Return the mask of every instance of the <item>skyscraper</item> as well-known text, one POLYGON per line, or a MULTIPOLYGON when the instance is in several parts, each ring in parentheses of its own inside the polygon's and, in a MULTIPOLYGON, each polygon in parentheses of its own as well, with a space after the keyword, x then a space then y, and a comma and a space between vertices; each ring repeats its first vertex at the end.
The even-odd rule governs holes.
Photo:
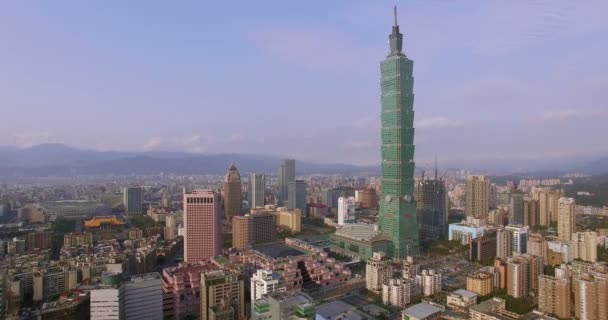
POLYGON ((414 130, 413 126, 414 118, 413 103, 414 99, 413 88, 413 61, 409 59, 402 52, 403 36, 400 32, 397 22, 396 6, 394 12, 394 24, 392 28, 392 32, 389 36, 390 52, 380 65, 381 73, 381 141, 382 195, 379 214, 379 225, 382 232, 391 238, 392 244, 388 249, 388 256, 401 259, 409 255, 417 255, 419 250, 418 227, 415 202, 413 198, 414 190, 414 130))
POLYGON ((241 215, 241 204, 242 202, 241 197, 242 189, 240 175, 237 169, 233 163, 229 168, 224 181, 224 206, 226 218, 226 222, 231 222, 233 217, 241 215))
POLYGON ((516 225, 521 225, 525 224, 524 217, 525 206, 524 203, 524 195, 519 189, 515 189, 511 191, 510 199, 509 214, 509 224, 516 225))
POLYGON ((515 298, 522 298, 527 296, 530 286, 530 269, 529 260, 522 256, 517 257, 509 258, 507 264, 507 294, 515 298))
POLYGON ((571 317, 572 307, 570 296, 571 292, 571 283, 568 277, 554 277, 545 275, 541 275, 539 278, 539 302, 538 307, 539 311, 557 315, 559 318, 564 319, 571 317))
POLYGON ((288 195, 287 208, 291 210, 296 209, 300 209, 302 215, 306 216, 306 198, 307 194, 306 187, 306 183, 302 180, 296 180, 288 183, 288 195))
POLYGON ((277 205, 280 207, 285 205, 285 203, 288 199, 288 186, 289 182, 295 181, 295 159, 282 159, 281 162, 278 175, 278 180, 277 205))
POLYGON ((465 206, 465 214, 468 216, 472 216, 478 218, 486 218, 489 211, 489 204, 490 182, 488 177, 477 175, 472 175, 467 177, 465 196, 466 197, 465 206))
POLYGON ((184 236, 184 261, 191 263, 202 261, 221 254, 222 245, 221 232, 221 220, 220 211, 219 194, 211 190, 195 190, 190 193, 184 193, 183 204, 184 236))
POLYGON ((417 214, 419 225, 419 236, 421 241, 436 241, 447 234, 447 226, 448 202, 444 181, 435 175, 435 180, 423 179, 417 182, 416 195, 417 214))
POLYGON ((258 174, 252 173, 250 179, 250 208, 264 207, 265 203, 266 181, 266 176, 262 174, 258 174))
POLYGON ((142 190, 140 187, 128 187, 123 189, 123 203, 126 214, 143 214, 142 201, 143 201, 142 190))
POLYGON ((572 234, 576 231, 575 216, 575 202, 573 198, 567 198, 563 197, 559 199, 558 206, 558 239, 565 241, 570 241, 572 238, 572 234))
POLYGON ((218 270, 204 273, 201 274, 200 292, 201 304, 201 320, 223 319, 245 320, 245 298, 244 281, 243 276, 240 272, 231 270, 218 270))
POLYGON ((232 229, 233 247, 240 249, 247 248, 251 245, 268 243, 276 241, 277 219, 275 215, 268 212, 261 212, 240 216, 234 217, 232 224, 232 229))

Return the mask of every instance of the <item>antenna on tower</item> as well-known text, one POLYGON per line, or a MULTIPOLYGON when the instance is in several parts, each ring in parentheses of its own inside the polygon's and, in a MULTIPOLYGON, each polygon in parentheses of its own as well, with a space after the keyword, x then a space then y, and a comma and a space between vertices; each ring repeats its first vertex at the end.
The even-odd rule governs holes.
POLYGON ((435 180, 439 179, 438 178, 438 174, 437 163, 437 155, 435 155, 435 180))
POLYGON ((397 7, 395 3, 394 8, 394 26, 396 27, 398 25, 397 22, 397 7))

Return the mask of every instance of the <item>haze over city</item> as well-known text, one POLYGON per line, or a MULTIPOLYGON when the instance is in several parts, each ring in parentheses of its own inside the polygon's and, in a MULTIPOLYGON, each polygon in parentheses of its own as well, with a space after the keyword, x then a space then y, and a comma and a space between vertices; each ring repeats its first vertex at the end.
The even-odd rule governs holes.
MULTIPOLYGON (((386 25, 388 1, 312 1, 289 5, 282 1, 227 3, 201 3, 121 2, 76 3, 58 2, 37 4, 25 2, 2 3, 0 10, 0 37, 4 40, 0 53, 0 107, 3 111, 3 124, 0 128, 0 145, 26 147, 47 143, 60 143, 79 148, 99 150, 261 154, 283 156, 321 163, 378 164, 380 140, 379 62, 387 53, 386 25)), ((608 8, 605 1, 465 2, 399 1, 401 27, 406 55, 415 61, 416 162, 429 165, 436 155, 444 165, 488 165, 495 161, 577 161, 584 163, 608 155, 603 126, 608 118, 606 78, 608 73, 606 35, 608 23, 603 14, 608 8)))

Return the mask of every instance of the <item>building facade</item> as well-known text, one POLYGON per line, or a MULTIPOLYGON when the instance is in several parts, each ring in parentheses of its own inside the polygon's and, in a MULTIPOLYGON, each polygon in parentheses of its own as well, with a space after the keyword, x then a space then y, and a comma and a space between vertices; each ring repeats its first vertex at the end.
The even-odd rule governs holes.
POLYGON ((296 180, 288 183, 288 195, 287 208, 291 210, 298 209, 305 216, 307 212, 306 207, 307 203, 306 198, 307 194, 306 185, 305 181, 301 180, 296 180))
POLYGON ((414 115, 413 104, 414 100, 413 87, 413 61, 407 58, 402 51, 403 37, 399 30, 395 13, 395 21, 389 36, 390 52, 380 65, 381 75, 381 103, 382 107, 381 116, 381 138, 382 144, 381 148, 382 194, 379 213, 379 226, 381 231, 389 236, 392 242, 386 253, 390 257, 401 259, 411 255, 417 255, 419 251, 418 226, 414 193, 414 115))
POLYGON ((559 199, 558 206, 558 219, 557 224, 558 234, 558 238, 563 241, 570 241, 572 238, 572 234, 576 231, 575 214, 575 202, 573 198, 567 198, 563 197, 559 199))
POLYGON ((229 168, 224 180, 224 205, 225 217, 227 222, 231 222, 234 216, 241 216, 242 198, 242 188, 240 175, 235 165, 233 163, 229 168))
POLYGON ((260 174, 252 173, 250 177, 250 208, 261 208, 265 206, 266 186, 266 175, 260 174))
POLYGON ((276 241, 277 224, 276 223, 277 217, 271 213, 265 212, 260 212, 246 215, 234 217, 232 223, 232 237, 233 241, 232 246, 239 249, 247 248, 251 245, 270 243, 276 241))
POLYGON ((128 187, 123 189, 123 203, 126 214, 143 214, 143 193, 142 188, 138 187, 128 187))
POLYGON ((465 196, 465 214, 468 216, 472 216, 478 218, 487 218, 489 210, 490 181, 488 177, 479 175, 472 175, 467 177, 465 196))
POLYGON ((418 181, 416 185, 416 202, 419 227, 419 236, 421 241, 431 242, 436 241, 443 237, 447 234, 448 200, 444 181, 436 176, 434 180, 427 179, 418 181))
POLYGON ((338 200, 338 225, 342 226, 346 223, 355 223, 355 212, 356 206, 354 197, 350 197, 346 198, 341 196, 338 200))
POLYGON ((288 183, 295 181, 295 159, 282 159, 281 162, 278 175, 278 181, 277 204, 278 207, 285 206, 286 202, 288 199, 288 183))
POLYGON ((238 271, 218 270, 201 274, 201 291, 200 293, 201 305, 200 319, 205 320, 224 319, 245 320, 245 295, 243 275, 238 271))
POLYGON ((211 190, 195 190, 189 193, 184 193, 183 201, 184 233, 184 261, 191 263, 200 262, 221 254, 222 245, 221 228, 220 201, 219 194, 211 190))

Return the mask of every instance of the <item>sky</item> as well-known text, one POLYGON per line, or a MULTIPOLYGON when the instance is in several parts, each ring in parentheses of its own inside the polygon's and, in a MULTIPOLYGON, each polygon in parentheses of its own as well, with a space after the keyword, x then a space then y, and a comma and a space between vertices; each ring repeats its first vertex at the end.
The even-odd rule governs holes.
POLYGON ((392 5, 397 4, 400 29, 404 36, 404 53, 414 61, 415 94, 416 162, 429 164, 436 155, 443 162, 460 162, 608 156, 608 32, 608 1, 518 1, 356 1, 352 0, 270 1, 56 1, 5 1, 0 4, 0 144, 26 147, 43 143, 61 143, 85 149, 136 151, 184 151, 202 153, 248 153, 287 156, 309 161, 376 165, 380 160, 379 62, 387 55, 392 22, 392 5))

